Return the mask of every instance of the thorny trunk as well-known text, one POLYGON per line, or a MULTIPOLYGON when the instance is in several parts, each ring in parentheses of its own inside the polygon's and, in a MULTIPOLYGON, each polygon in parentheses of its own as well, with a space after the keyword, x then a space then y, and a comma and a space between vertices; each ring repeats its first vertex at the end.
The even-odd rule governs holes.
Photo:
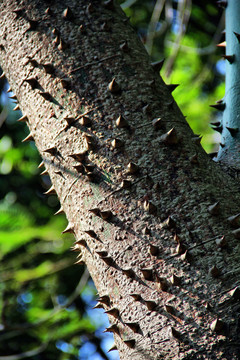
POLYGON ((225 162, 232 167, 240 169, 240 133, 239 129, 240 125, 240 104, 239 100, 240 92, 239 80, 240 68, 240 23, 239 19, 240 9, 240 0, 233 1, 232 0, 228 2, 226 9, 226 53, 224 56, 226 60, 226 83, 225 96, 222 101, 218 101, 214 107, 223 112, 223 118, 220 126, 217 123, 218 131, 222 132, 222 136, 218 156, 218 160, 225 162))
POLYGON ((0 51, 1 65, 16 95, 31 132, 29 139, 35 140, 69 223, 67 230, 74 232, 76 238, 75 249, 80 250, 99 292, 100 302, 108 313, 121 359, 239 359, 240 353, 240 290, 239 286, 240 232, 237 216, 240 206, 237 183, 220 169, 219 165, 210 160, 200 146, 200 139, 192 133, 171 95, 171 88, 164 84, 156 68, 152 67, 146 52, 119 7, 107 1, 103 4, 98 1, 87 2, 78 0, 51 2, 47 1, 7 0, 1 3, 0 51))

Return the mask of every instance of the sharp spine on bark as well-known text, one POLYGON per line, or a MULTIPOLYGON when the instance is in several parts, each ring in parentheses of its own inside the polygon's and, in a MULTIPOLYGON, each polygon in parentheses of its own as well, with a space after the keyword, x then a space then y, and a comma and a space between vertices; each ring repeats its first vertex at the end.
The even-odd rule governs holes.
POLYGON ((33 90, 39 87, 39 84, 36 78, 30 78, 23 80, 25 81, 31 86, 32 90, 33 90))
POLYGON ((76 245, 80 245, 85 247, 86 249, 87 247, 87 245, 86 240, 82 239, 81 240, 77 240, 76 243, 76 245))
POLYGON ((84 151, 79 153, 73 154, 68 155, 68 156, 73 158, 74 159, 79 162, 83 162, 85 159, 87 155, 87 151, 84 151))
POLYGON ((86 134, 85 132, 84 136, 86 140, 87 144, 87 148, 88 150, 92 150, 96 148, 96 141, 95 137, 89 134, 86 134))
POLYGON ((110 92, 116 94, 114 93, 118 93, 122 90, 121 89, 115 78, 113 78, 113 80, 108 84, 108 88, 110 92))
POLYGON ((166 279, 161 277, 157 277, 157 280, 159 284, 159 286, 161 290, 166 292, 169 286, 169 285, 166 279))
POLYGON ((178 84, 168 84, 167 87, 171 93, 180 85, 178 84))
POLYGON ((22 140, 22 142, 34 141, 34 139, 32 133, 30 133, 27 137, 22 140))
POLYGON ((45 14, 50 15, 52 14, 52 10, 48 7, 45 11, 45 14))
POLYGON ((45 165, 43 160, 38 166, 38 168, 40 168, 44 166, 45 165))
POLYGON ((113 266, 114 262, 113 258, 109 256, 105 256, 100 258, 102 258, 102 259, 107 265, 112 266, 113 266))
POLYGON ((19 17, 23 15, 24 11, 24 9, 22 8, 18 9, 13 10, 13 13, 17 14, 16 15, 16 17, 19 17))
POLYGON ((219 277, 220 273, 220 270, 215 266, 217 265, 215 265, 211 267, 209 271, 209 274, 214 278, 215 278, 219 277))
POLYGON ((64 213, 64 210, 62 206, 61 206, 59 210, 54 213, 54 215, 56 215, 64 213))
POLYGON ((185 253, 180 256, 180 258, 182 261, 186 261, 190 263, 192 259, 192 258, 188 250, 186 250, 185 253))
POLYGON ((195 154, 194 155, 190 157, 190 162, 193 164, 198 164, 199 163, 198 160, 198 156, 199 155, 195 154))
POLYGON ((104 7, 110 10, 113 10, 114 8, 114 0, 106 0, 108 1, 104 1, 103 6, 104 4, 104 7))
POLYGON ((89 213, 90 212, 97 216, 100 216, 100 209, 98 208, 91 208, 93 209, 89 209, 89 213))
POLYGON ((123 340, 124 343, 130 348, 134 348, 136 343, 135 339, 129 339, 127 340, 123 340))
POLYGON ((27 122, 28 120, 27 116, 25 115, 24 115, 16 121, 21 122, 27 122))
POLYGON ((225 147, 225 144, 221 143, 218 144, 223 148, 225 147))
POLYGON ((240 228, 237 229, 232 231, 232 233, 236 239, 240 239, 240 228))
POLYGON ((166 133, 160 137, 160 141, 168 145, 174 145, 179 143, 179 139, 177 135, 177 133, 175 129, 176 128, 173 128, 166 133))
POLYGON ((12 92, 12 88, 10 86, 8 90, 7 89, 7 93, 8 93, 12 92))
POLYGON ((158 130, 163 128, 163 126, 162 119, 160 118, 156 118, 152 120, 152 124, 155 130, 158 130))
POLYGON ((136 174, 138 172, 139 168, 139 166, 132 162, 130 162, 127 166, 127 170, 129 174, 136 174))
POLYGON ((116 138, 112 140, 111 144, 113 148, 114 149, 118 149, 123 147, 124 145, 123 141, 117 138, 116 138))
POLYGON ((13 109, 13 111, 17 111, 21 109, 20 108, 19 105, 16 105, 13 109))
POLYGON ((46 195, 55 194, 56 192, 53 185, 52 185, 49 190, 47 190, 44 194, 46 195))
POLYGON ((60 51, 64 50, 68 48, 68 44, 64 41, 62 41, 64 40, 60 38, 60 39, 59 43, 58 48, 60 51))
POLYGON ((97 235, 94 230, 85 230, 84 232, 90 236, 91 237, 96 239, 97 237, 97 235))
POLYGON ((165 307, 166 312, 170 314, 174 314, 175 312, 175 308, 173 306, 166 304, 165 307))
POLYGON ((48 148, 42 151, 45 152, 46 152, 50 154, 51 155, 55 155, 57 153, 57 149, 55 146, 48 148))
POLYGON ((108 351, 109 352, 116 350, 117 350, 117 347, 115 343, 113 345, 108 351))
POLYGON ((226 41, 223 42, 216 45, 218 47, 226 47, 226 41))
POLYGON ((124 41, 122 44, 121 43, 119 47, 120 49, 121 50, 125 52, 128 52, 129 51, 129 47, 127 41, 124 41))
POLYGON ((236 137, 234 136, 238 133, 239 129, 238 128, 234 128, 226 127, 226 128, 230 133, 232 137, 236 137))
POLYGON ((125 180, 122 180, 120 187, 124 189, 129 189, 130 188, 132 184, 130 180, 123 179, 125 180))
POLYGON ((146 114, 150 114, 151 113, 151 109, 149 104, 145 105, 142 109, 143 113, 146 114))
POLYGON ((202 138, 201 136, 195 135, 190 139, 197 145, 200 145, 202 138))
POLYGON ((40 173, 41 176, 49 174, 48 173, 48 171, 46 169, 44 170, 40 173))
POLYGON ((114 324, 108 327, 102 332, 106 333, 104 332, 110 332, 114 333, 118 335, 121 333, 119 333, 119 329, 117 325, 118 324, 114 324))
POLYGON ((150 246, 149 250, 150 254, 154 256, 157 256, 159 253, 159 247, 153 244, 149 243, 149 248, 150 246))
POLYGON ((225 109, 226 105, 224 102, 220 102, 222 103, 217 103, 213 105, 208 105, 211 107, 217 109, 215 110, 223 111, 225 109))
POLYGON ((80 121, 79 121, 82 126, 89 127, 93 124, 92 123, 91 119, 87 116, 84 116, 80 118, 80 121))
POLYGON ((60 41, 60 37, 58 34, 55 39, 53 41, 54 45, 59 45, 60 41))
POLYGON ((105 256, 105 258, 108 254, 107 251, 101 250, 103 251, 96 251, 96 252, 101 258, 105 256))
POLYGON ((122 271, 127 277, 131 278, 135 278, 135 274, 132 268, 128 267, 130 268, 122 269, 122 271))
POLYGON ((139 270, 142 272, 142 273, 145 280, 153 280, 153 269, 151 268, 143 268, 139 270))
POLYGON ((92 3, 90 2, 87 6, 87 13, 90 14, 94 11, 94 7, 92 3))
POLYGON ((106 210, 104 211, 100 211, 100 215, 103 220, 109 220, 112 216, 113 215, 111 211, 112 210, 106 210))
POLYGON ((116 318, 120 318, 119 317, 120 314, 118 309, 116 308, 112 308, 110 309, 105 311, 105 313, 111 315, 116 318))
POLYGON ((108 23, 106 22, 104 22, 100 27, 101 30, 104 31, 109 31, 110 29, 110 27, 108 23))
POLYGON ((116 126, 119 128, 128 128, 129 126, 129 124, 128 123, 122 115, 121 115, 117 118, 116 122, 116 126))
POLYGON ((217 121, 219 122, 210 123, 211 126, 216 127, 220 126, 221 124, 221 122, 217 121))
POLYGON ((142 299, 141 295, 136 293, 133 293, 129 295, 134 298, 135 301, 141 301, 142 299))
POLYGON ((210 327, 212 331, 217 332, 221 331, 222 330, 224 326, 224 322, 221 320, 217 318, 218 319, 216 319, 211 323, 210 327))
POLYGON ((239 43, 240 43, 240 34, 235 32, 234 33, 234 34, 236 37, 239 43))
POLYGON ((84 166, 81 164, 76 165, 73 166, 76 170, 78 172, 82 174, 86 173, 85 172, 84 166))
POLYGON ((66 116, 65 118, 64 116, 64 121, 65 119, 69 126, 70 125, 75 121, 75 118, 74 117, 66 116))
POLYGON ((208 212, 213 215, 218 215, 220 211, 220 205, 219 201, 215 203, 214 204, 209 206, 208 208, 208 212))
POLYGON ((215 240, 216 245, 220 248, 222 248, 226 247, 227 243, 225 236, 222 236, 222 237, 215 240))
POLYGON ((110 299, 108 295, 102 295, 104 296, 100 296, 97 300, 99 302, 104 304, 108 306, 110 306, 110 299))
POLYGON ((146 307, 147 305, 148 310, 152 311, 153 310, 159 305, 154 301, 150 300, 144 300, 146 307))
POLYGON ((54 66, 50 63, 45 63, 47 64, 42 64, 43 67, 47 75, 48 74, 54 74, 55 70, 54 66))
POLYGON ((6 76, 4 72, 2 72, 1 76, 0 74, 0 79, 2 79, 6 76))
POLYGON ((68 7, 63 11, 63 15, 62 15, 65 20, 67 20, 71 21, 73 18, 74 17, 72 12, 70 8, 68 7))
POLYGON ((231 300, 235 301, 240 299, 240 287, 238 286, 236 287, 229 292, 229 293, 231 300))
MULTIPOLYGON (((11 96, 9 96, 9 99, 16 100, 17 100, 17 96, 15 94, 11 96)), ((1 77, 0 76, 0 78, 1 78, 1 77)))
POLYGON ((138 323, 125 323, 125 325, 129 327, 134 333, 139 333, 140 331, 140 327, 138 323))
POLYGON ((39 93, 45 100, 50 101, 52 100, 52 97, 49 92, 39 92, 39 93))
POLYGON ((170 216, 163 222, 163 227, 166 228, 170 228, 168 229, 175 228, 176 228, 176 221, 172 218, 174 217, 170 216))
POLYGON ((179 254, 183 254, 186 250, 186 248, 182 243, 178 243, 177 247, 176 248, 176 253, 179 254))
POLYGON ((157 72, 160 72, 163 66, 165 59, 163 59, 160 61, 151 63, 153 70, 157 72))
POLYGON ((231 64, 234 62, 235 56, 233 55, 222 55, 222 58, 226 60, 231 64))
POLYGON ((220 133, 221 135, 223 128, 223 126, 221 125, 212 129, 220 133))
POLYGON ((181 333, 178 331, 173 327, 171 327, 171 334, 173 338, 179 339, 181 337, 181 333))
POLYGON ((172 285, 176 285, 177 286, 181 284, 181 278, 177 276, 174 274, 173 274, 170 279, 170 283, 171 281, 172 285))
POLYGON ((39 22, 35 20, 32 20, 28 19, 29 25, 29 27, 27 31, 29 31, 36 30, 37 26, 38 26, 39 22))
POLYGON ((69 223, 66 228, 62 231, 62 234, 69 233, 74 233, 74 228, 73 224, 69 223))
POLYGON ((64 78, 60 80, 61 84, 64 89, 69 89, 71 84, 71 83, 70 79, 64 78))
POLYGON ((100 308, 105 309, 103 305, 104 304, 98 303, 92 308, 95 309, 100 308))
POLYGON ((238 227, 239 225, 240 213, 237 214, 229 217, 228 216, 227 220, 230 225, 234 227, 238 227))
POLYGON ((151 202, 147 200, 145 200, 143 204, 144 210, 148 212, 148 213, 153 215, 157 213, 157 207, 151 202))

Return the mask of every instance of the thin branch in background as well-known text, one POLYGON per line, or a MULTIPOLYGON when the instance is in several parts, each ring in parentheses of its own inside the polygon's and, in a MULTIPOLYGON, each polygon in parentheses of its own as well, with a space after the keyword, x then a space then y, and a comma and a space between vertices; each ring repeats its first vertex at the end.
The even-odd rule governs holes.
POLYGON ((2 112, 0 114, 0 129, 6 119, 8 114, 8 112, 6 108, 3 108, 2 112))
POLYGON ((126 0, 125 2, 121 4, 121 8, 124 10, 128 8, 133 5, 133 4, 137 2, 137 0, 126 0))
POLYGON ((153 10, 152 14, 148 28, 147 34, 146 43, 145 45, 148 52, 151 56, 152 52, 153 42, 155 37, 158 23, 165 3, 165 0, 157 0, 153 10))
POLYGON ((42 344, 42 345, 32 350, 17 354, 6 356, 0 356, 0 360, 17 360, 24 359, 35 356, 39 354, 44 351, 47 347, 49 343, 49 341, 42 344))
POLYGON ((174 42, 171 56, 168 59, 165 64, 165 72, 166 78, 170 76, 172 72, 174 63, 176 59, 181 46, 181 42, 186 32, 188 24, 190 17, 192 5, 192 1, 190 0, 184 0, 178 2, 178 7, 177 12, 179 21, 180 21, 178 34, 176 38, 176 41, 174 42))

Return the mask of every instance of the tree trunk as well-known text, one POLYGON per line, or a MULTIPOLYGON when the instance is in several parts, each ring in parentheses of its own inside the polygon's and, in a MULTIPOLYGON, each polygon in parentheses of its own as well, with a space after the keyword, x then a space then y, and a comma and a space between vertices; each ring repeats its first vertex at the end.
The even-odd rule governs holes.
POLYGON ((240 266, 240 232, 237 214, 240 208, 239 189, 237 182, 221 170, 219 165, 210 160, 200 145, 200 138, 193 134, 171 95, 172 88, 164 83, 156 69, 151 66, 148 55, 119 7, 110 1, 87 3, 83 0, 48 1, 6 0, 0 4, 0 54, 1 64, 22 110, 31 132, 28 140, 34 139, 53 184, 49 192, 56 191, 69 222, 66 231, 74 232, 76 239, 74 249, 81 252, 81 258, 86 264, 99 292, 100 300, 113 326, 108 330, 114 332, 116 344, 121 359, 239 359, 240 353, 240 266))

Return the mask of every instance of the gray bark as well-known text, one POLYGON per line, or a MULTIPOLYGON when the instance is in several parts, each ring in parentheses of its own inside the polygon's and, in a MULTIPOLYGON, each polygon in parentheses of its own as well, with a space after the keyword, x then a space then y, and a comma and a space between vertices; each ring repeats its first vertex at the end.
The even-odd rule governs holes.
POLYGON ((37 147, 42 157, 69 223, 67 230, 74 232, 76 239, 74 249, 81 252, 81 258, 86 264, 98 290, 101 302, 108 313, 121 359, 239 359, 240 321, 239 289, 240 233, 238 220, 229 218, 238 214, 240 208, 239 185, 206 155, 173 99, 170 90, 152 67, 147 54, 119 7, 94 1, 90 4, 77 0, 52 2, 32 0, 28 1, 6 0, 0 4, 0 61, 12 88, 16 95, 37 147))

